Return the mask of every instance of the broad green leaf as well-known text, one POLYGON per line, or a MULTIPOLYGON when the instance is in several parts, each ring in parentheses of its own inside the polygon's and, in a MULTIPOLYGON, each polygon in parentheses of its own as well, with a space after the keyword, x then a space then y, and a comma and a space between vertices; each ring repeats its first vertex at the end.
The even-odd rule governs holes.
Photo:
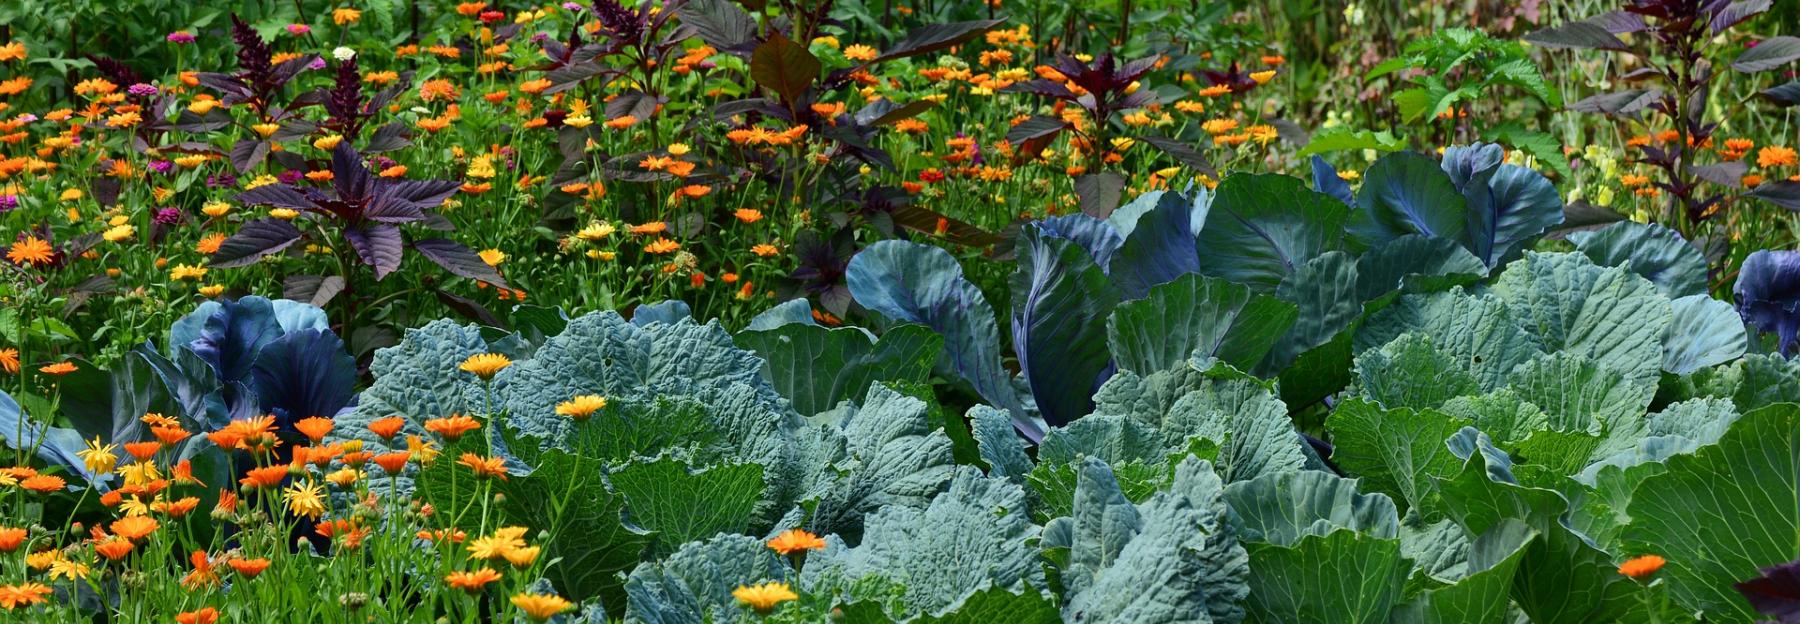
POLYGON ((1215 190, 1204 226, 1199 232, 1200 272, 1270 293, 1311 259, 1343 247, 1344 225, 1352 213, 1343 203, 1309 188, 1299 178, 1274 174, 1242 174, 1227 177, 1215 190))
POLYGON ((1601 367, 1596 361, 1563 351, 1538 358, 1518 367, 1509 386, 1520 398, 1541 408, 1548 417, 1549 428, 1556 431, 1579 432, 1601 435, 1622 428, 1631 428, 1647 410, 1656 393, 1655 380, 1646 382, 1627 378, 1620 371, 1601 367))
POLYGON ((989 466, 989 475, 1018 481, 1033 470, 1032 459, 1027 455, 1023 441, 1015 432, 1006 413, 988 406, 975 406, 970 409, 968 419, 971 424, 973 436, 977 443, 981 460, 989 466))
POLYGON ((1418 153, 1403 152, 1384 156, 1365 172, 1363 184, 1357 195, 1357 208, 1348 225, 1349 235, 1364 248, 1382 244, 1404 235, 1415 234, 1459 240, 1465 239, 1469 208, 1463 196, 1434 159, 1418 153))
POLYGON ((1476 173, 1462 189, 1468 208, 1468 220, 1465 245, 1490 267, 1498 266, 1514 257, 1522 247, 1545 231, 1563 221, 1564 204, 1556 188, 1542 175, 1528 168, 1507 164, 1500 164, 1494 168, 1476 173))
POLYGON ((1617 371, 1632 381, 1654 383, 1660 374, 1662 355, 1661 339, 1672 318, 1669 303, 1650 282, 1621 268, 1599 267, 1580 254, 1527 252, 1524 258, 1509 265, 1494 283, 1492 291, 1506 302, 1516 318, 1541 341, 1546 351, 1563 351, 1593 359, 1599 366, 1617 371))
POLYGON ((1211 622, 1239 622, 1245 617, 1241 602, 1251 590, 1245 582, 1249 572, 1245 552, 1232 534, 1222 496, 1224 485, 1207 462, 1189 456, 1177 466, 1171 487, 1140 506, 1125 498, 1107 465, 1091 458, 1081 462, 1072 516, 1051 521, 1045 528, 1042 543, 1047 550, 1067 550, 1058 575, 1069 597, 1063 613, 1069 620, 1114 622, 1181 621, 1205 612, 1211 622))
POLYGON ((608 477, 616 492, 625 497, 631 518, 642 527, 659 533, 659 543, 671 546, 692 541, 708 539, 720 533, 741 533, 749 529, 763 490, 763 469, 754 463, 715 465, 693 470, 683 462, 669 455, 656 460, 632 462, 611 472, 608 477))
POLYGON ((1147 298, 1118 305, 1107 322, 1107 336, 1117 368, 1146 375, 1183 366, 1191 358, 1215 358, 1245 370, 1261 360, 1295 320, 1295 306, 1271 296, 1255 293, 1249 287, 1197 274, 1189 274, 1151 289, 1147 298))
POLYGON ((1276 296, 1295 305, 1298 311, 1293 327, 1281 338, 1262 365, 1264 372, 1283 370, 1302 354, 1326 344, 1350 327, 1362 314, 1364 309, 1357 297, 1359 278, 1356 259, 1346 252, 1332 251, 1311 259, 1289 274, 1276 290, 1276 296))
POLYGON ((1333 444, 1332 461, 1348 473, 1357 475, 1366 490, 1387 494, 1410 509, 1419 509, 1437 488, 1433 479, 1446 477, 1461 469, 1462 461, 1450 452, 1444 441, 1463 426, 1463 422, 1436 410, 1390 409, 1384 410, 1373 403, 1352 399, 1339 404, 1325 423, 1333 444))
POLYGON ((1510 520, 1497 526, 1468 544, 1468 573, 1446 586, 1430 590, 1396 609, 1391 620, 1397 624, 1429 624, 1442 623, 1497 624, 1508 621, 1510 589, 1525 557, 1526 548, 1536 537, 1536 532, 1520 521, 1510 520))
POLYGON ((971 467, 956 473, 947 491, 937 495, 925 509, 897 505, 880 508, 867 516, 862 543, 852 548, 836 535, 826 537, 827 548, 809 554, 802 576, 803 586, 812 592, 844 588, 853 581, 874 575, 903 586, 902 612, 889 614, 897 619, 920 614, 941 616, 959 605, 966 597, 994 586, 1016 592, 1038 591, 1046 585, 1034 543, 1040 528, 1030 523, 1023 490, 1007 481, 985 477, 971 467))
POLYGON ((1092 411, 1092 390, 1111 364, 1107 348, 1108 320, 1119 300, 1119 293, 1102 269, 1079 244, 1046 234, 1034 226, 1023 228, 1014 247, 1019 267, 1011 276, 1012 308, 1011 336, 1022 374, 1029 385, 1038 410, 1050 425, 1068 423, 1092 411))
POLYGON ((1249 622, 1273 624, 1381 624, 1389 621, 1390 611, 1400 599, 1408 568, 1401 555, 1399 540, 1340 529, 1324 534, 1308 534, 1290 547, 1267 543, 1251 543, 1246 546, 1250 561, 1250 585, 1253 589, 1248 600, 1249 622))
POLYGON ((1479 382, 1483 390, 1491 391, 1504 387, 1514 368, 1543 354, 1542 342, 1527 330, 1507 304, 1492 295, 1467 295, 1458 287, 1442 293, 1403 296, 1387 307, 1368 316, 1357 333, 1354 345, 1357 354, 1387 344, 1406 332, 1419 332, 1429 337, 1436 348, 1448 355, 1479 382))
POLYGON ((1673 320, 1662 337, 1663 355, 1662 367, 1664 371, 1679 375, 1732 361, 1743 355, 1749 343, 1742 319, 1732 305, 1701 293, 1676 299, 1671 303, 1673 320))
POLYGON ((1755 577, 1761 568, 1793 560, 1800 534, 1800 450, 1800 406, 1777 405, 1745 413, 1714 445, 1702 448, 1691 455, 1678 455, 1666 461, 1667 472, 1644 479, 1632 496, 1627 512, 1632 522, 1623 531, 1624 556, 1655 553, 1669 561, 1658 575, 1684 607, 1728 619, 1750 621, 1760 617, 1732 587, 1733 583, 1755 577))
POLYGON ((1488 268, 1464 247, 1451 240, 1420 235, 1405 235, 1370 249, 1356 259, 1357 299, 1365 303, 1396 290, 1407 292, 1426 292, 1446 289, 1451 286, 1471 284, 1487 274, 1488 268))
POLYGON ((1037 589, 1028 587, 1019 592, 998 587, 990 587, 964 597, 959 603, 948 608, 940 615, 924 615, 909 622, 913 624, 987 624, 1001 621, 1020 624, 1056 624, 1061 622, 1058 611, 1053 601, 1037 589))
POLYGON ((721 535, 707 540, 687 543, 665 560, 640 564, 631 571, 624 587, 629 599, 625 614, 628 621, 663 624, 696 624, 737 620, 750 614, 732 595, 732 589, 769 582, 790 582, 794 574, 787 564, 760 539, 739 535, 721 535))
POLYGON ((1340 151, 1371 149, 1386 152, 1392 152, 1406 148, 1404 140, 1396 137, 1388 130, 1376 131, 1341 128, 1334 130, 1328 130, 1315 133, 1301 150, 1295 154, 1295 158, 1302 159, 1312 155, 1340 151))
POLYGON ((1322 471, 1297 471, 1271 474, 1226 485, 1225 498, 1230 507, 1232 523, 1240 539, 1246 542, 1259 542, 1279 546, 1293 546, 1305 537, 1321 537, 1336 531, 1345 530, 1383 540, 1398 538, 1399 515, 1392 500, 1384 494, 1358 494, 1358 480, 1341 478, 1322 471))
POLYGON ((1607 266, 1628 266, 1631 271, 1649 280, 1667 297, 1671 299, 1706 293, 1708 284, 1707 263, 1701 251, 1672 230, 1659 225, 1639 223, 1627 220, 1618 222, 1598 230, 1572 233, 1567 238, 1596 264, 1607 266))
POLYGON ((764 360, 763 374, 777 391, 790 400, 795 410, 806 417, 834 408, 842 401, 862 398, 874 382, 928 380, 944 340, 922 325, 906 324, 889 329, 876 342, 861 328, 830 328, 809 324, 790 323, 766 330, 740 332, 733 338, 739 346, 753 351, 764 360))
POLYGON ((879 385, 872 387, 862 408, 851 410, 839 425, 845 444, 846 457, 835 463, 837 477, 822 484, 822 489, 808 496, 815 503, 806 527, 818 534, 837 533, 855 540, 866 515, 880 509, 926 506, 950 479, 955 466, 949 436, 929 424, 927 403, 879 385))
POLYGON ((1424 409, 1439 407, 1454 397, 1480 394, 1480 385, 1474 376, 1462 369, 1461 363, 1435 347, 1427 335, 1407 332, 1380 348, 1365 352, 1356 358, 1354 367, 1357 376, 1352 391, 1384 407, 1424 409))

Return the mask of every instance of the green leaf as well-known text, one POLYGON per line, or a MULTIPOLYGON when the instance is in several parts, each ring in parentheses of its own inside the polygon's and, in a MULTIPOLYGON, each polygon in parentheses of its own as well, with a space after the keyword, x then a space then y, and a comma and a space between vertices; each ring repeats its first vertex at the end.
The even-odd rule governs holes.
POLYGON ((1419 235, 1405 235, 1370 249, 1356 259, 1357 299, 1366 303, 1391 292, 1426 292, 1446 289, 1454 285, 1467 285, 1487 275, 1488 267, 1456 241, 1419 235))
POLYGON ((1536 532, 1520 521, 1510 520, 1502 523, 1468 545, 1468 573, 1446 586, 1429 590, 1396 610, 1391 621, 1397 624, 1455 623, 1496 624, 1509 621, 1509 599, 1511 587, 1525 557, 1527 546, 1536 538, 1536 532))
POLYGON ((1394 136, 1390 131, 1353 130, 1347 127, 1342 127, 1315 133, 1306 145, 1295 155, 1295 159, 1303 159, 1311 155, 1331 152, 1353 150, 1374 150, 1388 152, 1403 150, 1406 142, 1394 136))
POLYGON ((1032 471, 1034 466, 1031 459, 1027 454, 1023 440, 1016 434, 1006 413, 988 406, 977 406, 969 410, 969 420, 972 426, 973 437, 977 442, 981 460, 989 466, 989 475, 1003 477, 1016 482, 1032 471))
POLYGON ((610 473, 609 478, 616 491, 625 497, 632 519, 641 526, 659 533, 659 543, 670 545, 707 539, 721 533, 741 533, 749 530, 755 509, 763 490, 763 469, 754 463, 714 465, 696 470, 670 455, 656 460, 632 462, 610 473))
POLYGON ((625 615, 627 620, 668 624, 735 621, 750 614, 732 595, 732 589, 769 582, 790 582, 794 574, 784 560, 759 539, 740 535, 721 535, 705 541, 687 543, 665 560, 640 564, 632 570, 624 586, 629 599, 625 615))
POLYGON ((1554 136, 1548 133, 1526 129, 1515 123, 1507 123, 1487 130, 1482 136, 1487 141, 1506 144, 1518 149, 1547 166, 1562 180, 1570 180, 1573 174, 1568 157, 1562 152, 1562 143, 1554 136))
POLYGON ((985 624, 1001 621, 1022 624, 1056 624, 1061 622, 1057 608, 1051 599, 1036 589, 1028 587, 1021 591, 1013 591, 998 587, 990 587, 967 596, 940 615, 924 615, 909 622, 913 624, 985 624))
POLYGON ((1654 384, 1660 374, 1662 355, 1661 337, 1672 320, 1668 302, 1649 281, 1618 267, 1598 267, 1581 254, 1526 252, 1524 259, 1510 264, 1493 284, 1492 291, 1506 302, 1516 318, 1540 339, 1546 351, 1563 351, 1593 359, 1600 366, 1620 372, 1629 380, 1654 384))
POLYGON ((1657 577, 1669 585, 1676 600, 1689 609, 1746 621, 1760 619, 1756 612, 1731 586, 1736 582, 1756 576, 1760 568, 1793 560, 1800 537, 1800 506, 1795 502, 1800 493, 1800 406, 1777 405, 1746 413, 1712 446, 1668 459, 1666 472, 1643 480, 1627 507, 1631 522, 1623 532, 1624 555, 1657 553, 1669 561, 1657 577))
POLYGON ((1270 296, 1255 293, 1249 287, 1197 274, 1188 274, 1151 289, 1148 298, 1119 304, 1107 321, 1107 332, 1113 358, 1119 369, 1147 374, 1184 366, 1190 358, 1215 358, 1241 368, 1248 368, 1261 360, 1295 320, 1295 306, 1270 296))
POLYGON ((1457 362, 1459 368, 1472 374, 1483 390, 1491 391, 1504 387, 1514 368, 1543 354, 1540 339, 1528 332, 1505 302, 1491 295, 1466 295, 1459 287, 1443 293, 1403 296, 1387 307, 1368 316, 1356 335, 1354 347, 1358 353, 1387 344, 1405 332, 1418 332, 1428 336, 1434 346, 1457 362))
POLYGON ((1467 225, 1469 208, 1463 195, 1434 159, 1418 153, 1402 152, 1382 157, 1365 172, 1363 184, 1357 195, 1358 208, 1348 226, 1350 235, 1357 243, 1366 247, 1378 245, 1410 233, 1463 241, 1467 225))
POLYGON ((927 381, 944 340, 923 325, 905 324, 889 329, 876 342, 861 328, 827 328, 815 325, 792 323, 765 330, 740 332, 733 338, 738 346, 754 351, 765 360, 764 375, 780 394, 789 399, 798 413, 809 416, 829 410, 845 400, 855 400, 865 395, 873 382, 927 381))
POLYGON ((1251 480, 1232 483, 1226 486, 1225 498, 1230 507, 1232 523, 1241 540, 1291 547, 1306 537, 1321 537, 1337 531, 1346 530, 1384 540, 1398 537, 1399 517, 1393 501, 1384 494, 1358 494, 1358 480, 1341 478, 1323 471, 1296 471, 1263 475, 1251 480))
POLYGON ((1122 622, 1178 621, 1206 613, 1210 622, 1237 622, 1245 616, 1240 603, 1251 590, 1245 582, 1249 572, 1245 551, 1233 537, 1222 497, 1224 485, 1208 463, 1190 456, 1178 465, 1169 491, 1159 493, 1140 506, 1127 499, 1105 464, 1091 458, 1081 461, 1072 516, 1052 520, 1044 529, 1042 544, 1046 550, 1067 550, 1058 575, 1069 597, 1063 611, 1068 620, 1122 622))
POLYGON ((1550 429, 1565 432, 1582 432, 1599 435, 1624 427, 1629 427, 1645 413, 1655 395, 1656 383, 1627 379, 1619 371, 1603 368, 1588 358, 1564 352, 1540 357, 1521 366, 1515 371, 1510 387, 1523 399, 1543 409, 1550 429))
POLYGON ((1708 293, 1707 263, 1701 252, 1673 230, 1654 224, 1642 224, 1628 220, 1618 222, 1598 230, 1572 233, 1566 238, 1595 263, 1604 266, 1629 266, 1630 270, 1650 281, 1670 299, 1708 293))
POLYGON ((802 574, 803 584, 814 592, 835 588, 850 591, 852 581, 869 577, 882 577, 903 587, 901 612, 888 614, 898 619, 920 614, 940 616, 958 607, 966 597, 992 587, 1018 592, 1037 591, 1046 584, 1033 542, 1040 528, 1030 523, 1023 490, 1007 481, 985 477, 971 467, 956 473, 948 489, 931 500, 929 507, 886 506, 868 515, 862 542, 852 549, 836 535, 826 537, 827 548, 811 553, 802 574))
POLYGON ((1462 461, 1450 452, 1444 441, 1463 426, 1463 422, 1435 410, 1383 409, 1372 403, 1354 399, 1340 403, 1325 422, 1333 444, 1332 460, 1342 469, 1361 478, 1366 489, 1387 494, 1411 509, 1419 509, 1436 490, 1435 478, 1448 477, 1461 469, 1462 461))
POLYGON ((1351 213, 1340 201, 1311 189, 1299 178, 1275 174, 1241 174, 1227 177, 1216 189, 1198 237, 1202 273, 1251 286, 1263 292, 1273 291, 1304 264, 1322 254, 1343 248, 1344 225, 1351 213))
POLYGON ((836 463, 838 476, 813 493, 817 501, 806 527, 818 534, 838 533, 855 540, 866 515, 881 509, 926 506, 950 478, 955 467, 948 435, 930 426, 928 405, 920 400, 897 392, 883 385, 872 387, 862 408, 850 411, 841 424, 846 457, 836 463))
POLYGON ((1675 299, 1672 303, 1673 320, 1662 338, 1663 353, 1662 370, 1679 375, 1729 362, 1743 355, 1749 343, 1742 319, 1730 303, 1713 299, 1704 293, 1675 299))
POLYGON ((1309 534, 1291 546, 1255 542, 1246 546, 1250 559, 1250 586, 1254 588, 1248 600, 1249 622, 1260 623, 1346 624, 1381 624, 1388 621, 1390 611, 1400 599, 1408 567, 1400 552, 1400 540, 1338 529, 1325 535, 1309 534))
POLYGON ((1310 259, 1287 276, 1275 291, 1278 298, 1296 304, 1298 312, 1294 326, 1283 336, 1261 366, 1260 371, 1266 374, 1285 369, 1303 354, 1328 343, 1353 325, 1362 315, 1364 307, 1357 298, 1359 279, 1356 259, 1346 252, 1332 251, 1310 259))
POLYGON ((1103 271, 1080 244, 1048 234, 1035 226, 1022 229, 1014 247, 1019 266, 1011 277, 1013 343, 1023 375, 1030 386, 1035 403, 1045 420, 1052 425, 1070 422, 1092 411, 1091 391, 1108 368, 1107 324, 1121 296, 1103 271))
POLYGON ((1406 333, 1378 349, 1365 352, 1355 359, 1356 380, 1354 392, 1385 407, 1423 409, 1437 408, 1454 397, 1481 394, 1480 383, 1452 357, 1436 348, 1425 334, 1406 333))

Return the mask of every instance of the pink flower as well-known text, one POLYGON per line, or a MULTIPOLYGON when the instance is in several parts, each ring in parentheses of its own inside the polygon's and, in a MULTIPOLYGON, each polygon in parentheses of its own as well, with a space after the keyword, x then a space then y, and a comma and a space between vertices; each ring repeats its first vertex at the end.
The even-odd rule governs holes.
POLYGON ((311 29, 309 25, 303 24, 290 24, 286 26, 286 30, 291 34, 296 36, 308 34, 311 29))
POLYGON ((195 36, 189 32, 183 31, 175 31, 170 33, 166 36, 166 40, 171 43, 184 44, 195 42, 195 36))

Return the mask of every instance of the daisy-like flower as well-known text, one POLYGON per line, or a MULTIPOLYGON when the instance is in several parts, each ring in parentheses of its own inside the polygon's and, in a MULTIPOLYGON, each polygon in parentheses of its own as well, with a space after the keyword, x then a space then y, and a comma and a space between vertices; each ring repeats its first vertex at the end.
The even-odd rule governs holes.
POLYGON ((459 589, 471 594, 477 594, 487 585, 500 580, 500 573, 490 568, 483 567, 472 571, 458 571, 448 574, 445 578, 446 584, 454 588, 459 589))
POLYGON ((19 487, 29 491, 45 494, 60 491, 67 487, 67 483, 63 478, 52 475, 36 475, 23 479, 19 483, 19 487))
POLYGON ((567 611, 573 608, 573 604, 561 597, 554 594, 521 593, 511 597, 510 602, 535 621, 545 621, 554 616, 567 611))
POLYGON ((427 431, 437 434, 447 440, 453 442, 461 438, 461 436, 480 427, 481 423, 466 415, 456 414, 449 417, 430 419, 426 421, 424 425, 427 431))
POLYGON ((306 516, 316 519, 322 515, 326 510, 323 499, 323 488, 315 483, 300 484, 296 483, 291 485, 283 491, 284 499, 290 512, 296 515, 306 516))
POLYGON ((320 442, 334 427, 334 420, 314 416, 295 422, 295 428, 310 439, 315 444, 320 442))
POLYGON ((23 544, 29 533, 26 529, 20 528, 0 527, 0 552, 11 552, 15 551, 23 544))
POLYGON ((6 255, 7 259, 17 265, 42 265, 51 263, 54 258, 54 250, 48 242, 35 236, 29 236, 24 239, 16 242, 11 245, 6 255))
POLYGON ((145 539, 156 531, 160 525, 155 519, 144 516, 130 516, 113 521, 109 526, 112 532, 117 536, 136 541, 145 539))
POLYGON ((1765 146, 1758 151, 1758 166, 1765 168, 1780 166, 1793 166, 1800 163, 1800 156, 1794 148, 1779 146, 1765 146))
POLYGON ((557 414, 571 418, 578 421, 583 421, 590 417, 593 413, 606 407, 608 401, 603 397, 596 395, 579 395, 557 405, 555 409, 557 414))
POLYGON ((825 548, 826 544, 824 540, 816 535, 802 529, 789 529, 768 540, 767 547, 783 555, 809 550, 819 550, 825 548))
POLYGON ((117 444, 102 444, 98 435, 86 443, 88 447, 76 453, 89 471, 97 475, 104 475, 112 472, 117 464, 118 457, 114 452, 117 448, 117 444))
POLYGON ((70 362, 65 361, 55 363, 38 368, 40 373, 55 376, 60 376, 69 374, 79 370, 78 366, 70 362))
POLYGON ((508 256, 503 252, 497 249, 490 248, 479 252, 478 255, 484 263, 491 267, 496 267, 505 261, 508 256))
POLYGON ((503 481, 508 480, 503 458, 496 457, 484 458, 474 453, 465 452, 459 458, 458 463, 470 468, 478 478, 485 478, 494 477, 503 481))
POLYGON ((0 349, 0 370, 2 370, 7 374, 18 374, 21 368, 21 363, 19 359, 19 351, 15 348, 0 349))
POLYGON ((386 440, 390 440, 404 427, 406 423, 405 419, 398 416, 390 416, 371 422, 368 426, 369 431, 386 440))
POLYGON ((771 611, 782 602, 796 600, 799 596, 792 591, 788 584, 777 582, 770 582, 756 585, 740 586, 731 593, 741 603, 754 609, 760 613, 767 613, 771 611))
POLYGON ((53 592, 51 588, 43 584, 35 582, 27 582, 17 585, 0 586, 0 608, 11 610, 21 607, 27 607, 45 603, 53 592))
POLYGON ((228 561, 228 565, 237 573, 241 576, 247 579, 254 578, 259 575, 271 565, 271 561, 265 558, 247 559, 239 559, 235 558, 228 561))
POLYGON ((459 365, 459 369, 473 374, 484 380, 490 380, 499 372, 513 364, 510 359, 504 355, 495 353, 484 353, 470 356, 459 365))

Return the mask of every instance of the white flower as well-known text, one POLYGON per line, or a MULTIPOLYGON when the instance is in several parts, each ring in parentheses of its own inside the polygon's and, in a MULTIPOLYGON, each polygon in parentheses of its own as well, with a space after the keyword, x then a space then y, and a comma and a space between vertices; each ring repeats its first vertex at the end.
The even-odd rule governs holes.
POLYGON ((356 56, 356 51, 348 47, 341 46, 334 49, 332 52, 333 57, 340 61, 348 61, 356 56))

